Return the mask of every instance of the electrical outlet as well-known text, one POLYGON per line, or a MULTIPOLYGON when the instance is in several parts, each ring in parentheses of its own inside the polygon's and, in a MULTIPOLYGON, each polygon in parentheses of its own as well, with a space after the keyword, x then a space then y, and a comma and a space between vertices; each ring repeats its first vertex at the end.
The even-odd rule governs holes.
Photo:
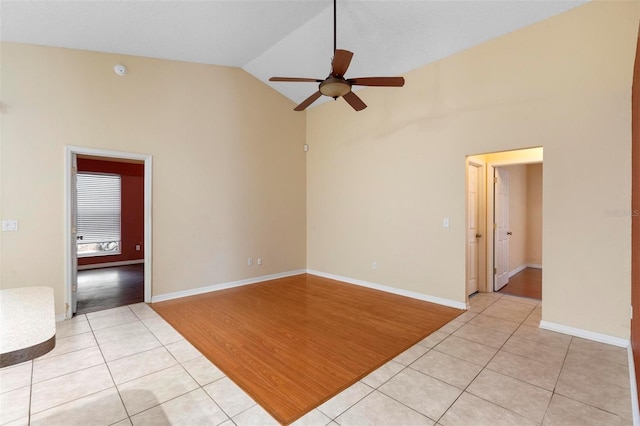
POLYGON ((135 250, 138 251, 142 250, 141 249, 141 244, 140 246, 139 244, 135 246, 135 250))
POLYGON ((261 258, 257 258, 257 263, 258 265, 262 265, 262 260, 261 258))
POLYGON ((252 266, 253 264, 253 260, 252 258, 248 258, 247 263, 248 266, 252 266))
POLYGON ((377 269, 377 262, 373 261, 375 262, 372 262, 372 268, 373 270, 377 269))
POLYGON ((449 228, 450 222, 449 223, 449 218, 443 218, 443 227, 445 228, 449 228))
POLYGON ((16 220, 3 220, 2 223, 2 231, 17 231, 18 229, 18 221, 16 220))

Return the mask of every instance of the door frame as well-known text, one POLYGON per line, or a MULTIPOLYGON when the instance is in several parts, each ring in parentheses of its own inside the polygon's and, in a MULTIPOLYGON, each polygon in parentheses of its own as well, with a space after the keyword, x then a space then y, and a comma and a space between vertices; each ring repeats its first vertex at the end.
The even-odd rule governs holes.
MULTIPOLYGON (((488 190, 489 183, 489 179, 492 180, 495 173, 495 168, 517 165, 538 164, 544 164, 544 160, 536 160, 528 158, 489 162, 487 164, 487 189, 486 193, 487 197, 486 212, 487 247, 486 266, 486 292, 495 292, 494 274, 493 276, 495 250, 494 249, 495 242, 494 221, 494 214, 495 200, 493 186, 493 182, 491 182, 492 190, 488 190), (492 236, 489 238, 489 233, 492 236)), ((544 179, 544 170, 543 172, 543 181, 544 179)))
MULTIPOLYGON (((475 158, 467 158, 466 165, 467 169, 465 174, 466 178, 465 187, 466 187, 465 218, 465 260, 466 264, 465 269, 465 292, 468 292, 469 270, 469 264, 471 260, 468 255, 469 237, 466 222, 469 216, 468 193, 469 195, 468 178, 468 166, 475 166, 478 170, 478 200, 477 211, 478 217, 477 221, 478 227, 478 232, 482 236, 477 243, 478 269, 477 273, 478 277, 478 292, 486 291, 487 285, 485 269, 486 265, 485 259, 487 244, 487 232, 485 215, 487 210, 485 204, 487 190, 486 185, 487 180, 486 173, 486 162, 475 158)), ((467 294, 467 300, 469 295, 467 294)))
POLYGON ((73 315, 71 307, 72 303, 73 270, 77 270, 77 264, 73 264, 71 253, 72 248, 75 243, 72 238, 71 228, 72 224, 71 212, 72 208, 71 187, 73 156, 82 155, 115 159, 144 161, 144 303, 151 303, 152 274, 152 156, 147 154, 140 154, 73 146, 65 146, 64 196, 65 200, 64 226, 65 254, 64 258, 65 264, 65 319, 71 319, 73 315))

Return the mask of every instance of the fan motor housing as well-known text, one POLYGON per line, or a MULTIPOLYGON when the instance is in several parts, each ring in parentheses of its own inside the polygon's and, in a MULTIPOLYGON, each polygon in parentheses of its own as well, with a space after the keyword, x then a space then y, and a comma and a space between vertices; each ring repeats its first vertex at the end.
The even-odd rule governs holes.
POLYGON ((351 84, 343 78, 329 76, 328 78, 321 82, 319 86, 319 90, 323 95, 335 98, 343 96, 351 91, 351 84))

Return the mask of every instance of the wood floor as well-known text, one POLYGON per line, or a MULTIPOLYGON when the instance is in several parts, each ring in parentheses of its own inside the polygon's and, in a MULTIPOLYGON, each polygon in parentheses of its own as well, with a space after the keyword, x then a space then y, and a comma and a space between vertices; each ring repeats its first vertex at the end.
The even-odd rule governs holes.
POLYGON ((153 304, 153 308, 219 368, 282 424, 289 424, 413 345, 464 311, 306 274, 153 304))
POLYGON ((78 271, 78 301, 76 314, 81 314, 128 305, 144 301, 144 264, 130 265, 78 271))
POLYGON ((501 293, 541 300, 542 300, 542 269, 532 268, 526 268, 509 279, 509 283, 498 291, 501 293))

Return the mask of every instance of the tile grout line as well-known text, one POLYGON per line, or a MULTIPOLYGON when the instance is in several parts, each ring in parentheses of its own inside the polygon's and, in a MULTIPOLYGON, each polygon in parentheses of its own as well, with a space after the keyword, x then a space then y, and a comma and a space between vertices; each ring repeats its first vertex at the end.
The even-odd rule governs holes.
MULTIPOLYGON (((105 365, 113 383, 114 388, 116 391, 126 415, 127 417, 132 424, 131 417, 122 397, 122 396, 111 371, 105 357, 100 344, 95 334, 95 331, 92 326, 89 317, 85 314, 84 314, 92 333, 105 365)), ((126 419, 122 419, 121 421, 126 419)))
POLYGON ((28 413, 27 422, 28 426, 30 426, 31 422, 31 415, 33 396, 33 388, 34 382, 33 384, 34 364, 34 360, 30 360, 31 368, 30 381, 29 398, 28 413))
MULTIPOLYGON (((144 322, 133 309, 133 313, 143 325, 156 339, 175 361, 177 365, 181 367, 185 372, 197 385, 197 387, 183 394, 174 397, 168 400, 148 408, 134 415, 137 415, 151 409, 159 406, 169 401, 171 401, 186 395, 199 389, 201 389, 204 393, 221 411, 225 415, 227 419, 220 423, 223 423, 228 420, 230 420, 235 424, 230 416, 226 412, 208 393, 204 388, 205 385, 201 385, 196 379, 183 365, 167 347, 167 345, 173 344, 178 342, 171 342, 166 344, 159 340, 153 331, 144 322)), ((127 383, 140 378, 145 377, 158 372, 166 370, 175 366, 175 364, 171 366, 136 378, 122 383, 127 383)), ((214 383, 226 377, 228 377, 225 374, 224 376, 214 380, 206 385, 214 383)), ((139 353, 148 352, 158 348, 153 348, 148 350, 140 352, 139 353)), ((187 362, 198 358, 198 357, 184 361, 187 362)), ((198 351, 200 357, 206 358, 198 351)), ((188 342, 185 338, 181 335, 182 339, 188 342)), ((173 329, 174 329, 169 323, 168 325, 173 329)), ((119 395, 120 392, 116 385, 119 395)), ((241 414, 245 410, 237 414, 241 414)), ((130 422, 131 420, 131 416, 129 416, 130 422)), ((122 359, 127 357, 117 358, 122 359)), ((212 365, 216 365, 212 363, 212 365)), ((120 397, 122 399, 121 394, 120 397)))
MULTIPOLYGON (((522 323, 514 330, 500 347, 481 369, 467 385, 453 402, 449 406, 443 413, 436 421, 438 424, 446 414, 467 390, 469 387, 486 368, 493 359, 504 345, 508 339, 512 337, 515 333, 522 323)), ((480 311, 476 316, 479 315, 487 309, 495 304, 499 300, 505 295, 502 295, 495 300, 490 304, 480 311)), ((505 409, 507 408, 498 405, 481 397, 480 398, 490 403, 505 409)), ((432 348, 435 349, 441 342, 440 342, 432 348)), ((506 409, 510 412, 511 410, 506 409)), ((453 335, 452 333, 449 337, 453 335)), ((473 343, 478 343, 477 341, 473 343)), ((526 319, 521 322, 523 322, 527 319, 526 319)), ((478 396, 473 394, 471 395, 478 396)), ((443 341, 445 340, 447 339, 443 339, 443 341)))
MULTIPOLYGON (((374 389, 374 391, 378 391, 385 396, 395 401, 405 407, 433 421, 438 422, 455 402, 464 391, 464 389, 461 393, 454 401, 444 412, 440 418, 435 420, 400 401, 392 396, 389 395, 380 390, 379 390, 382 386, 390 381, 395 377, 407 369, 411 369, 411 370, 424 375, 428 377, 450 386, 454 386, 439 379, 412 368, 411 365, 424 356, 435 349, 438 345, 453 335, 453 333, 444 333, 449 335, 433 346, 429 348, 426 352, 408 365, 400 364, 403 365, 403 368, 384 382, 374 389)), ((451 322, 451 321, 446 324, 441 327, 437 331, 439 330, 451 322)), ((494 302, 487 306, 491 306, 494 302)), ((468 321, 463 323, 466 324, 468 321)), ((420 345, 419 341, 417 344, 420 345)), ((461 359, 456 357, 454 358, 461 359)), ((454 332, 458 330, 456 329, 454 332)))
MULTIPOLYGON (((65 404, 76 400, 81 398, 79 398, 56 405, 35 413, 32 412, 33 394, 33 389, 35 385, 46 382, 46 381, 56 379, 75 372, 68 373, 35 383, 33 382, 33 378, 35 367, 35 361, 38 359, 34 359, 29 361, 31 364, 30 394, 29 402, 28 419, 28 424, 31 425, 31 418, 33 414, 38 414, 65 404)), ((83 371, 94 367, 96 365, 81 369, 75 371, 83 371)), ((63 354, 44 359, 52 359, 63 354)), ((98 392, 95 392, 85 396, 93 395, 98 392)), ((71 351, 67 353, 78 352, 76 351, 71 351)))
MULTIPOLYGON (((420 412, 414 408, 409 406, 403 402, 391 396, 380 390, 381 387, 386 383, 387 383, 404 371, 409 369, 446 385, 451 386, 457 389, 461 389, 430 375, 417 370, 411 367, 416 361, 435 349, 438 345, 453 335, 459 328, 452 333, 445 333, 449 335, 443 339, 439 342, 427 350, 427 351, 412 362, 410 364, 406 365, 399 363, 399 364, 403 365, 403 368, 388 379, 373 390, 379 392, 383 395, 395 401, 405 407, 417 413, 422 416, 427 418, 433 421, 437 424, 446 413, 466 390, 466 386, 462 391, 454 400, 438 419, 433 419, 425 414, 420 412)), ((468 362, 452 355, 449 355, 442 352, 436 350, 436 352, 442 353, 446 355, 454 357, 463 361, 468 362)), ((470 383, 484 370, 484 366, 474 377, 470 383)), ((341 415, 346 412, 358 403, 351 406, 339 414, 341 415)), ((485 308, 485 309, 492 305, 503 296, 500 296, 493 302, 485 308)), ((359 402, 371 394, 368 394, 357 402, 359 402)), ((441 327, 441 328, 445 326, 451 322, 451 321, 446 324, 441 327)), ((468 321, 463 323, 468 324, 468 321)), ((418 341, 417 345, 421 344, 418 341)), ((455 322, 455 319, 451 320, 455 322)), ((331 420, 335 421, 335 418, 331 420)), ((340 416, 338 415, 336 418, 340 416)))
MULTIPOLYGON (((460 394, 444 412, 436 422, 438 424, 446 414, 466 391, 482 372, 486 370, 493 371, 487 368, 487 367, 504 346, 509 339, 514 336, 517 330, 523 325, 526 320, 531 314, 539 304, 538 302, 534 307, 528 315, 520 322, 518 326, 509 336, 504 342, 497 350, 491 358, 474 377, 469 383, 463 390, 460 394)), ((467 392, 470 394, 480 398, 481 399, 524 418, 531 420, 531 419, 510 409, 494 403, 494 402, 488 400, 481 396, 476 395, 470 392, 467 392)), ((489 305, 476 314, 476 316, 479 315, 487 309, 495 304, 496 302, 504 297, 504 295, 502 295, 489 305)), ((523 383, 528 383, 504 374, 496 372, 495 373, 503 375, 512 379, 517 380, 523 383)), ((441 342, 433 348, 434 350, 441 342)), ((458 338, 465 339, 462 336, 458 338)), ((466 340, 472 342, 474 341, 464 339, 466 340)), ((505 321, 504 319, 496 318, 505 321)), ((452 333, 450 336, 454 335, 452 333)), ((546 409, 545 412, 546 415, 546 409)))
MULTIPOLYGON (((342 411, 334 417, 331 417, 326 413, 319 408, 322 404, 314 408, 317 409, 333 422, 340 416, 345 413, 371 394, 378 389, 373 387, 366 384, 359 380, 353 384, 325 402, 325 403, 329 401, 347 390, 357 383, 361 383, 371 389, 373 389, 361 398, 359 398, 356 402, 352 404, 347 408, 342 411)), ((313 410, 313 409, 304 414, 301 418, 313 410)))
MULTIPOLYGON (((469 324, 473 319, 491 307, 505 296, 503 295, 498 297, 480 311, 468 311, 476 314, 474 317, 464 322, 462 326, 459 327, 451 333, 446 333, 447 336, 431 347, 427 348, 427 351, 407 365, 401 363, 397 363, 402 365, 402 369, 395 373, 389 378, 376 387, 371 386, 365 383, 360 379, 358 382, 366 386, 372 390, 345 409, 333 418, 330 418, 331 422, 335 422, 337 418, 350 410, 356 405, 376 391, 389 398, 397 402, 410 410, 430 419, 430 417, 420 412, 415 409, 381 391, 379 389, 395 377, 409 368, 414 371, 455 388, 456 387, 452 385, 428 374, 411 367, 415 362, 429 353, 434 350, 437 352, 450 356, 465 362, 470 362, 460 358, 438 351, 437 347, 452 336, 465 325, 469 324)), ((475 380, 486 370, 499 374, 522 383, 527 384, 546 391, 550 391, 549 390, 508 375, 489 369, 487 367, 497 355, 501 351, 514 355, 518 355, 504 349, 504 347, 508 341, 512 338, 521 327, 526 326, 525 323, 528 319, 541 304, 539 303, 535 305, 534 304, 532 309, 518 324, 514 331, 510 332, 508 337, 501 345, 491 357, 488 362, 484 364, 480 370, 470 381, 462 391, 436 421, 439 422, 460 398, 464 393, 468 393, 477 397, 478 395, 468 392, 468 389, 475 380)), ((189 371, 184 367, 183 363, 179 361, 173 353, 167 349, 167 345, 162 342, 156 336, 141 319, 136 312, 127 306, 128 310, 136 317, 138 321, 142 322, 144 326, 154 337, 160 343, 161 347, 168 351, 169 353, 176 362, 189 376, 197 385, 197 387, 183 394, 174 397, 168 400, 148 408, 136 414, 136 415, 162 405, 167 402, 174 400, 190 393, 198 389, 202 389, 208 397, 221 411, 228 418, 221 423, 229 421, 233 424, 237 423, 229 416, 206 391, 204 387, 221 379, 228 376, 226 376, 216 379, 205 385, 201 385, 189 371)), ((542 419, 546 418, 552 400, 555 395, 561 396, 581 404, 583 404, 603 412, 613 415, 622 419, 626 419, 626 417, 593 405, 591 403, 585 402, 557 393, 556 390, 559 379, 566 366, 569 351, 574 341, 572 336, 565 351, 562 363, 561 365, 552 390, 551 391, 551 396, 548 401, 542 419)), ((89 320, 84 313, 85 317, 97 346, 100 351, 103 361, 109 372, 114 387, 118 393, 121 402, 127 414, 127 418, 131 421, 131 417, 128 412, 121 395, 118 386, 115 382, 115 379, 104 356, 101 345, 99 344, 95 334, 96 330, 94 330, 90 320, 89 320)), ((33 385, 34 369, 35 365, 34 360, 30 361, 31 365, 29 400, 28 424, 31 424, 31 407, 33 400, 33 385)), ((491 404, 518 415, 524 418, 531 419, 503 406, 487 400, 481 396, 479 398, 491 404)), ((84 398, 105 390, 101 390, 64 403, 56 406, 57 407, 64 404, 84 398)), ((249 410, 254 408, 256 403, 252 398, 254 405, 236 414, 236 417, 249 410)), ((133 354, 126 356, 131 356, 151 351, 157 348, 152 348, 133 354)), ((454 336, 466 341, 481 344, 482 343, 467 339, 461 336, 454 336)), ((546 346, 552 346, 545 343, 533 342, 537 345, 546 346)), ((71 353, 86 349, 88 348, 82 348, 78 349, 67 352, 67 353, 71 353)), ((503 321, 507 321, 502 318, 489 316, 488 317, 503 321)), ((92 366, 76 371, 82 371, 96 366, 92 366)), ((111 326, 115 327, 127 324, 127 323, 111 326)), ((75 335, 67 336, 65 337, 72 337, 83 333, 79 333, 75 335)), ((198 358, 194 358, 184 361, 188 362, 198 358)), ((127 357, 122 357, 111 361, 122 359, 127 357)), ((140 377, 144 377, 154 373, 150 373, 140 377)), ((508 310, 510 309, 506 307, 499 307, 508 310)), ((168 367, 158 371, 162 371, 171 367, 168 367)), ((42 411, 46 411, 55 407, 52 407, 42 411)), ((420 346, 420 341, 415 344, 420 346)), ((381 367, 371 372, 372 373, 378 370, 381 367)), ((524 303, 521 305, 530 305, 524 303)), ((107 329, 111 327, 106 327, 103 329, 107 329)), ((58 357, 65 354, 59 354, 58 357)), ((175 341, 168 344, 176 343, 175 341)), ((323 414, 327 415, 320 410, 319 410, 323 414)), ((169 327, 173 328, 169 323, 169 327)), ((490 329, 488 326, 484 328, 490 329)), ((184 337, 182 338, 188 342, 184 337)), ((317 407, 313 409, 319 409, 317 407)), ((128 383, 128 381, 123 383, 128 383)))
MULTIPOLYGON (((574 340, 576 336, 571 336, 570 342, 567 348, 567 351, 563 360, 563 364, 561 368, 560 373, 556 382, 552 396, 557 395, 562 396, 560 397, 566 398, 578 403, 586 405, 600 411, 602 411, 621 418, 626 419, 623 416, 600 407, 596 406, 591 403, 583 401, 578 400, 574 398, 560 393, 556 393, 555 389, 564 368, 569 351, 574 340)), ((548 406, 545 412, 545 416, 548 410, 548 406)), ((577 373, 575 373, 581 375, 583 374, 577 373)), ((627 420, 632 420, 631 418, 627 420)), ((619 386, 623 388, 625 387, 619 386)))
MULTIPOLYGON (((561 396, 576 402, 582 404, 589 406, 595 409, 615 416, 622 419, 626 419, 625 417, 600 407, 598 407, 590 403, 582 401, 560 394, 556 392, 556 387, 560 377, 565 367, 567 357, 572 344, 573 344, 574 337, 572 335, 568 344, 564 354, 563 360, 558 373, 558 377, 556 379, 553 390, 549 390, 541 387, 513 377, 506 375, 505 376, 523 383, 533 386, 551 393, 551 397, 548 402, 544 412, 543 420, 545 418, 551 403, 551 401, 555 395, 561 396)), ((527 327, 525 323, 527 319, 531 314, 531 312, 520 324, 517 329, 513 332, 511 337, 516 337, 512 335, 514 335, 517 330, 524 326, 527 327)), ((537 345, 546 346, 553 346, 538 341, 537 345)), ((514 354, 501 347, 500 349, 508 353, 514 354)), ((534 306, 534 310, 542 304, 540 303, 534 306)), ((504 375, 503 373, 497 372, 495 373, 504 375)), ((508 410, 514 412, 505 407, 501 407, 508 410)), ((482 311, 478 312, 478 316, 479 315, 482 311)), ((484 399, 483 396, 479 398, 484 399)), ((483 370, 487 368, 485 367, 483 370)), ((491 403, 491 401, 487 401, 491 403)), ((515 413, 519 415, 519 413, 515 413)))

